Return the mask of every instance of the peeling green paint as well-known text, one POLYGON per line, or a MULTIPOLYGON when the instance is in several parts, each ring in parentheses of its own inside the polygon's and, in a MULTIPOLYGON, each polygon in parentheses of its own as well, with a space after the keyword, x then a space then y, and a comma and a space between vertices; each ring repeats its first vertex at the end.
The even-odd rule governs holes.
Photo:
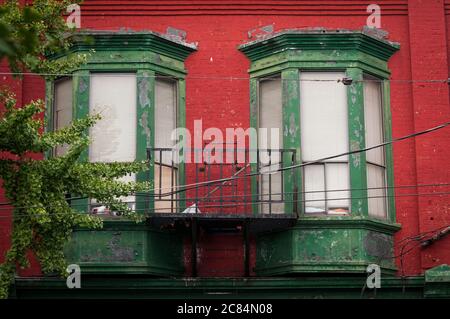
POLYGON ((172 233, 156 231, 144 225, 137 225, 131 222, 105 221, 103 229, 94 231, 93 230, 79 229, 75 232, 72 239, 67 246, 65 252, 69 262, 73 262, 79 264, 83 273, 107 274, 112 273, 117 274, 144 273, 156 275, 182 275, 184 268, 182 261, 182 236, 172 233))
MULTIPOLYGON (((363 82, 361 82, 363 78, 363 70, 356 68, 348 68, 346 71, 346 76, 353 79, 353 83, 349 85, 347 90, 348 108, 348 118, 349 148, 351 152, 365 148, 365 144, 364 111, 363 82)), ((351 213, 354 215, 362 214, 368 216, 367 190, 365 190, 367 187, 366 158, 366 154, 363 152, 350 155, 349 161, 350 173, 351 197, 359 200, 351 200, 351 213)))
MULTIPOLYGON (((250 81, 250 127, 258 131, 258 119, 259 99, 258 101, 259 93, 259 83, 257 79, 251 78, 250 81)), ((258 190, 259 188, 258 179, 256 175, 251 176, 252 204, 252 210, 255 217, 258 213, 259 208, 258 201, 258 190)), ((256 139, 250 139, 250 156, 252 157, 250 161, 251 165, 251 169, 252 173, 257 172, 258 168, 256 161, 256 154, 258 147, 256 139)))
MULTIPOLYGON (((73 82, 73 94, 72 117, 75 119, 80 119, 84 118, 89 115, 89 96, 90 76, 90 72, 86 70, 78 71, 73 73, 72 84, 73 82)), ((83 213, 88 212, 88 207, 89 201, 86 197, 82 199, 78 199, 72 200, 73 208, 83 213)), ((80 155, 80 161, 89 161, 89 151, 87 150, 80 155)))
MULTIPOLYGON (((290 163, 295 164, 300 157, 300 119, 299 115, 300 101, 299 70, 294 68, 286 69, 281 72, 282 86, 282 99, 283 121, 288 127, 286 132, 284 132, 286 136, 283 140, 283 148, 286 150, 295 150, 295 154, 294 163, 293 162, 292 153, 284 153, 283 158, 283 163, 290 163)), ((298 214, 300 203, 298 200, 300 197, 298 182, 302 180, 301 171, 300 169, 282 171, 284 183, 283 187, 285 194, 285 213, 290 214, 298 214)))
POLYGON ((359 299, 372 299, 397 298, 402 299, 434 297, 426 294, 429 283, 425 282, 424 276, 414 276, 402 278, 391 276, 381 276, 381 289, 373 290, 367 289, 363 290, 367 277, 363 275, 356 275, 350 276, 346 275, 323 276, 293 277, 280 277, 220 278, 154 278, 145 275, 141 276, 136 275, 123 278, 102 275, 98 276, 93 275, 83 278, 82 289, 67 289, 65 280, 57 278, 16 278, 15 286, 16 298, 21 299, 34 298, 39 299, 48 298, 52 299, 63 298, 98 298, 102 295, 112 299, 136 298, 141 299, 149 298, 154 299, 199 299, 243 299, 247 298, 258 299, 298 299, 302 298, 315 299, 331 298, 336 299, 348 298, 359 299), (130 295, 130 287, 134 288, 130 295))
MULTIPOLYGON (((46 79, 45 86, 45 96, 46 94, 45 107, 46 107, 44 116, 45 118, 46 124, 45 128, 47 132, 50 132, 54 130, 54 116, 53 111, 54 105, 53 107, 54 101, 54 86, 53 81, 47 80, 46 79)), ((46 158, 50 158, 53 154, 54 153, 50 150, 46 152, 45 156, 46 158)))
POLYGON ((258 237, 256 268, 257 274, 261 276, 270 276, 283 274, 306 273, 321 273, 325 272, 340 273, 365 273, 367 265, 371 263, 376 263, 380 265, 384 273, 395 274, 395 266, 391 257, 393 253, 393 235, 394 229, 386 228, 386 224, 378 223, 374 221, 366 223, 362 220, 354 220, 346 218, 340 220, 313 218, 299 219, 296 226, 288 230, 263 234, 258 237))
POLYGON ((138 90, 139 104, 140 108, 151 107, 151 105, 149 95, 150 90, 149 83, 149 73, 147 72, 142 72, 140 78, 138 75, 138 90))
MULTIPOLYGON (((147 160, 147 148, 154 147, 154 123, 155 79, 157 75, 170 76, 178 81, 178 117, 179 125, 185 126, 185 78, 184 59, 196 49, 193 45, 173 41, 153 32, 121 33, 96 32, 88 34, 94 39, 93 43, 85 43, 78 37, 68 54, 75 54, 96 49, 88 57, 88 61, 73 72, 73 118, 82 118, 89 114, 89 93, 91 72, 118 72, 135 73, 137 78, 136 161, 147 160)), ((94 273, 137 273, 159 275, 179 275, 183 272, 182 241, 180 234, 165 232, 158 232, 152 229, 121 220, 105 221, 105 227, 100 231, 88 231, 81 229, 74 232, 72 243, 67 247, 70 260, 81 264, 83 272, 94 273)), ((147 200, 146 196, 136 196, 136 210, 144 212, 153 211, 153 201, 147 200)), ((139 181, 152 181, 154 177, 152 158, 147 172, 139 172, 135 178, 139 181)), ((48 82, 46 91, 48 114, 52 114, 53 85, 48 82)), ((73 200, 77 208, 85 214, 88 210, 88 199, 73 200)), ((184 183, 184 165, 179 166, 180 183, 184 183)), ((88 151, 82 155, 81 160, 88 161, 88 151)), ((65 58, 62 56, 54 56, 50 58, 65 58)))
MULTIPOLYGON (((242 45, 238 48, 249 57, 252 63, 249 72, 251 77, 250 88, 250 112, 252 125, 257 128, 258 79, 272 74, 281 73, 283 81, 283 148, 297 149, 297 158, 301 158, 299 100, 299 71, 341 70, 346 72, 346 76, 353 79, 353 83, 347 87, 348 125, 349 151, 362 150, 365 146, 364 104, 362 79, 364 72, 386 80, 390 74, 387 64, 388 59, 398 49, 398 45, 358 32, 347 31, 307 32, 293 30, 283 32, 263 40, 242 45)), ((365 273, 366 266, 373 262, 381 263, 384 272, 395 273, 395 268, 391 260, 380 260, 380 256, 392 251, 394 233, 399 229, 399 225, 395 224, 395 210, 393 196, 389 201, 389 219, 385 221, 373 220, 368 214, 366 159, 365 153, 349 155, 350 184, 351 188, 351 207, 349 216, 320 216, 313 218, 302 214, 296 226, 288 230, 262 234, 257 238, 257 275, 284 275, 288 274, 329 272, 334 273, 365 273)), ((385 126, 385 136, 388 141, 391 135, 390 128, 389 85, 387 79, 384 83, 383 95, 385 126)), ((388 185, 393 186, 392 161, 392 151, 390 147, 385 154, 388 165, 388 185)), ((294 176, 298 181, 302 181, 301 170, 297 176, 287 175, 285 189, 294 186, 294 176)), ((298 201, 302 200, 300 187, 298 201)), ((293 209, 287 205, 287 213, 293 209)), ((391 187, 389 195, 394 191, 391 187)))

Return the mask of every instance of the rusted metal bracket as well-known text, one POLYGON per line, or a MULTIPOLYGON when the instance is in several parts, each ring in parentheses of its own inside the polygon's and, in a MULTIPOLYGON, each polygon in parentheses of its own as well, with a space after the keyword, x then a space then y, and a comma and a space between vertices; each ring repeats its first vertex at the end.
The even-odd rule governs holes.
POLYGON ((435 235, 428 239, 421 242, 421 247, 423 248, 427 247, 431 245, 435 242, 450 234, 450 226, 442 230, 435 235))

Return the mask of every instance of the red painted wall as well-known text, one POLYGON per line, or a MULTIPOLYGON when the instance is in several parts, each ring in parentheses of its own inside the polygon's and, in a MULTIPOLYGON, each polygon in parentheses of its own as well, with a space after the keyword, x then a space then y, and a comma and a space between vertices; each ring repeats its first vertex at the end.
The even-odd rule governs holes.
MULTIPOLYGON (((198 42, 199 50, 187 59, 187 127, 192 130, 194 120, 203 119, 203 128, 211 126, 219 128, 249 126, 249 84, 247 79, 248 59, 236 49, 238 45, 248 41, 247 31, 273 23, 275 30, 312 27, 360 29, 365 25, 367 17, 366 6, 371 3, 380 4, 382 11, 381 23, 383 29, 389 31, 389 39, 401 43, 401 48, 389 62, 393 80, 431 80, 448 78, 450 61, 449 49, 447 44, 450 40, 450 0, 405 0, 351 1, 345 0, 325 1, 233 1, 229 0, 191 1, 142 1, 133 5, 128 1, 101 1, 85 0, 81 13, 82 28, 116 30, 120 28, 130 28, 134 30, 149 30, 165 33, 168 26, 187 31, 187 42, 198 42), (225 77, 245 78, 241 80, 230 80, 225 77)), ((450 120, 448 84, 425 83, 391 82, 391 106, 393 118, 393 136, 398 137, 442 123, 450 120)), ((449 182, 450 128, 429 135, 394 144, 395 185, 409 185, 449 182)), ((396 236, 396 241, 450 223, 449 195, 445 196, 396 197, 397 220, 403 228, 396 236)), ((199 246, 199 276, 239 276, 243 274, 243 244, 240 236, 202 234, 199 246)), ((450 236, 425 250, 416 249, 404 258, 404 270, 407 275, 420 274, 426 269, 442 263, 450 264, 450 236)), ((19 90, 23 101, 43 96, 42 82, 26 78, 19 90)), ((8 231, 8 220, 3 218, 0 222, 0 252, 4 249, 8 231)), ((397 194, 417 192, 447 192, 450 187, 397 190, 397 194)), ((192 167, 188 171, 188 183, 193 182, 192 167)), ((186 265, 190 261, 188 243, 186 249, 186 265)), ((254 246, 251 255, 254 264, 254 246)))

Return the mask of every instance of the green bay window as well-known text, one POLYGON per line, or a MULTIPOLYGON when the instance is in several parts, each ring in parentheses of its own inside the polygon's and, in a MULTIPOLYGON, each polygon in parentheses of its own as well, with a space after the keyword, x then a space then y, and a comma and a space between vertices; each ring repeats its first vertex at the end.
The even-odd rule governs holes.
MULTIPOLYGON (((368 263, 378 263, 385 272, 395 272, 393 260, 385 257, 393 255, 393 235, 400 227, 395 222, 392 151, 391 146, 325 160, 320 159, 365 148, 391 139, 388 60, 398 49, 398 45, 364 32, 337 30, 288 30, 239 46, 240 50, 251 60, 250 75, 250 121, 253 128, 276 127, 280 129, 280 143, 283 149, 295 150, 296 163, 302 167, 282 172, 283 182, 278 181, 272 182, 282 194, 284 200, 279 209, 288 214, 298 213, 297 225, 285 231, 270 232, 259 236, 257 244, 257 273, 264 275, 324 272, 351 272, 364 273, 368 263)), ((255 185, 262 184, 257 192, 264 193, 264 174, 255 185)), ((254 206, 254 210, 268 210, 265 205, 254 206)))
MULTIPOLYGON (((171 135, 174 128, 185 125, 185 78, 184 59, 196 49, 193 45, 173 40, 152 32, 91 32, 76 35, 68 54, 89 53, 87 63, 74 70, 70 76, 47 82, 47 113, 49 129, 59 129, 69 124, 72 119, 82 118, 90 114, 100 114, 102 118, 89 131, 91 142, 89 149, 82 157, 81 161, 100 162, 130 162, 150 159, 148 171, 121 177, 122 181, 153 181, 155 191, 143 194, 130 195, 121 199, 137 212, 148 213, 161 213, 181 209, 183 202, 176 204, 158 197, 161 188, 168 192, 179 183, 184 183, 184 168, 173 156, 171 135), (168 151, 164 152, 156 151, 163 148, 168 151), (90 41, 84 41, 85 36, 89 37, 90 41)), ((104 227, 101 231, 77 230, 67 248, 67 255, 70 260, 79 264, 84 271, 99 273, 146 273, 158 275, 182 274, 182 240, 178 234, 156 230, 146 225, 138 225, 119 217, 108 218, 105 207, 94 199, 76 199, 71 202, 81 213, 103 214, 105 218, 104 227)), ((53 155, 62 156, 66 150, 65 146, 56 149, 53 155)), ((54 55, 54 59, 65 58, 54 55)))

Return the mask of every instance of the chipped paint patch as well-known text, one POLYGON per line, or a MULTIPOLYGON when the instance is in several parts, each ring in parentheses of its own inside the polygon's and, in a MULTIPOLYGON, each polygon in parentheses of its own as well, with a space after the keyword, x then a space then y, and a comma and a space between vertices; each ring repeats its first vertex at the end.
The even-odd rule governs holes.
POLYGON ((138 83, 139 95, 139 103, 141 108, 149 107, 151 106, 150 101, 149 94, 148 96, 149 88, 149 77, 148 73, 144 72, 142 77, 140 78, 138 83))
POLYGON ((378 257, 382 257, 389 256, 392 250, 392 240, 386 235, 378 233, 373 232, 369 232, 364 239, 364 249, 368 255, 378 257))
POLYGON ((147 148, 151 147, 151 131, 149 125, 148 114, 147 112, 143 112, 139 121, 139 124, 143 130, 142 133, 146 138, 146 144, 147 148))
POLYGON ((79 82, 79 93, 84 93, 87 89, 87 85, 85 79, 82 77, 80 77, 79 82))
MULTIPOLYGON (((359 153, 357 154, 353 154, 351 155, 352 161, 352 166, 356 168, 360 166, 361 162, 361 157, 359 153)), ((359 144, 359 142, 357 141, 352 140, 350 143, 350 150, 352 151, 356 151, 360 149, 359 144)))
POLYGON ((295 115, 292 113, 291 112, 289 119, 289 133, 291 137, 295 137, 295 134, 297 130, 297 125, 295 119, 295 115))

